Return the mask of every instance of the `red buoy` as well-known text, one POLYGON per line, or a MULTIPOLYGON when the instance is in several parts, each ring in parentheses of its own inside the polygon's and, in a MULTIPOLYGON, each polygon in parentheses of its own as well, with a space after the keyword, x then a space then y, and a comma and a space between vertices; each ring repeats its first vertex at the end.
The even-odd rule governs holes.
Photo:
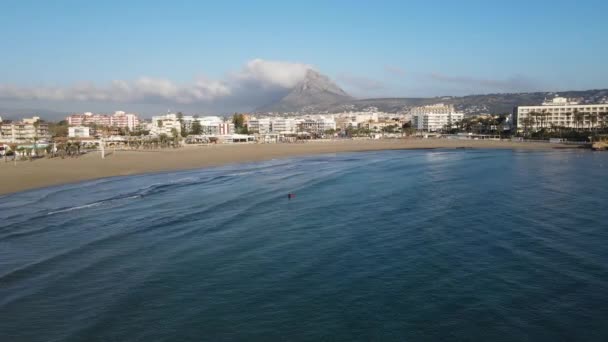
POLYGON ((295 194, 291 193, 288 194, 288 199, 290 199, 295 198, 295 194))

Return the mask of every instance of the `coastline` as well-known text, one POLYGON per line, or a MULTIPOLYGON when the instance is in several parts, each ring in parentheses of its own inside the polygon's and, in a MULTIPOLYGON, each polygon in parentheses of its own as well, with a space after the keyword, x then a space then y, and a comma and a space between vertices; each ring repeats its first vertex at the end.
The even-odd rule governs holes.
POLYGON ((39 159, 32 162, 26 161, 17 162, 16 166, 11 162, 0 161, 0 196, 33 189, 117 176, 123 176, 193 169, 282 158, 331 153, 410 149, 457 149, 461 148, 484 149, 511 149, 534 150, 567 149, 580 148, 572 145, 545 143, 480 140, 412 139, 389 139, 381 140, 310 141, 305 143, 283 144, 246 144, 195 146, 188 146, 178 149, 110 152, 103 161, 98 152, 92 152, 77 158, 67 158, 39 159))

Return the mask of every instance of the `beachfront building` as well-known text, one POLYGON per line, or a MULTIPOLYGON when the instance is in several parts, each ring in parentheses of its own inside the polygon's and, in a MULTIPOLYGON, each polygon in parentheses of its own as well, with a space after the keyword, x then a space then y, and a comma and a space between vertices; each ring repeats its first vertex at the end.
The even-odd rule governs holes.
POLYGON ((274 133, 281 134, 292 133, 296 132, 297 128, 297 120, 290 118, 277 117, 267 118, 252 118, 254 117, 248 119, 248 130, 252 133, 265 134, 274 133))
POLYGON ((226 121, 220 117, 214 116, 205 116, 197 119, 200 124, 202 134, 209 135, 230 135, 234 134, 235 130, 234 124, 230 121, 226 121))
POLYGON ((322 134, 329 130, 336 130, 336 122, 334 118, 322 116, 315 118, 309 118, 302 120, 299 124, 299 131, 302 132, 322 134))
POLYGON ((139 124, 139 119, 136 114, 128 113, 121 111, 116 111, 113 115, 99 114, 88 112, 81 114, 74 114, 67 117, 66 120, 70 126, 91 126, 93 125, 103 127, 114 127, 127 129, 131 131, 135 130, 139 124))
POLYGON ((22 143, 32 142, 50 139, 50 135, 48 129, 48 124, 41 121, 39 117, 35 116, 31 118, 25 118, 20 121, 14 122, 2 122, 0 129, 1 134, 0 135, 3 142, 22 143))
POLYGON ((269 118, 250 118, 248 121, 248 129, 250 133, 254 133, 265 134, 271 133, 272 131, 271 119, 269 118))
POLYGON ((154 136, 159 136, 164 134, 169 137, 174 137, 174 131, 177 135, 181 135, 181 123, 178 118, 176 114, 170 113, 172 114, 161 115, 152 117, 152 126, 150 130, 150 134, 154 136))
POLYGON ((131 131, 135 130, 139 123, 139 119, 137 115, 130 113, 126 113, 123 111, 116 111, 111 117, 111 126, 121 128, 125 128, 131 131))
POLYGON ((529 129, 535 131, 545 128, 549 128, 553 126, 585 129, 603 127, 608 124, 608 104, 580 104, 573 100, 561 97, 556 97, 550 100, 546 100, 539 106, 520 106, 515 109, 514 114, 514 121, 517 128, 520 131, 529 129))
POLYGON ((72 126, 68 127, 68 137, 73 138, 87 138, 91 137, 91 128, 87 126, 72 126))
POLYGON ((280 133, 284 134, 288 133, 292 133, 296 132, 297 128, 297 123, 295 119, 291 118, 276 118, 271 121, 271 131, 275 133, 280 133))
POLYGON ((421 131, 434 132, 439 131, 445 128, 453 125, 464 118, 464 114, 456 112, 453 105, 445 105, 440 103, 431 105, 416 107, 412 108, 410 112, 413 122, 413 127, 421 131))
POLYGON ((379 122, 379 116, 383 114, 374 111, 372 112, 365 112, 347 112, 336 115, 334 119, 336 123, 336 128, 344 130, 351 128, 359 128, 363 125, 373 122, 379 122))
POLYGON ((165 134, 171 137, 174 128, 180 135, 183 130, 188 133, 192 132, 195 122, 198 122, 200 129, 199 135, 208 135, 212 136, 225 135, 232 135, 235 131, 234 124, 230 121, 226 121, 222 118, 217 116, 206 116, 202 117, 190 116, 180 116, 172 113, 167 115, 155 116, 152 119, 152 123, 150 131, 152 135, 156 135, 165 134))

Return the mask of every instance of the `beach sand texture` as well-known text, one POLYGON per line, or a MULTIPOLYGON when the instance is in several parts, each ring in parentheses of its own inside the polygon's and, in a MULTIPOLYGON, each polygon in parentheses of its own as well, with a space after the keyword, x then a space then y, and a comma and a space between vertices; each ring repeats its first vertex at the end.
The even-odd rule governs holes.
POLYGON ((329 141, 311 141, 303 143, 281 144, 235 144, 200 146, 188 146, 176 149, 129 151, 106 151, 109 155, 102 160, 99 152, 91 152, 78 158, 45 158, 32 161, 18 161, 15 166, 9 159, 8 163, 0 161, 0 194, 7 194, 31 189, 108 177, 141 174, 145 173, 191 169, 223 165, 233 163, 258 161, 288 157, 329 153, 405 149, 420 149, 443 148, 449 149, 464 148, 506 149, 539 149, 572 148, 577 146, 545 143, 528 143, 505 141, 474 140, 420 139, 389 139, 385 140, 351 140, 329 141))

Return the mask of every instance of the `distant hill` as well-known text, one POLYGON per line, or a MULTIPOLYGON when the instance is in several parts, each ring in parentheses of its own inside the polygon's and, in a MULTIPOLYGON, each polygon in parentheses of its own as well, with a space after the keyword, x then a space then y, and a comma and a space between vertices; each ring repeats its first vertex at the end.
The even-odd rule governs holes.
POLYGON ((354 99, 326 76, 319 73, 313 70, 308 70, 304 79, 300 82, 283 97, 279 101, 257 109, 258 112, 291 112, 298 111, 310 106, 322 106, 322 107, 335 105, 353 100, 354 99))
POLYGON ((282 113, 319 113, 323 112, 334 113, 349 111, 360 111, 374 107, 379 111, 393 113, 406 111, 412 107, 431 104, 442 103, 454 105, 456 109, 470 115, 486 113, 511 113, 514 107, 524 105, 540 105, 545 99, 560 96, 577 99, 581 103, 595 103, 608 102, 608 89, 577 91, 547 92, 511 93, 476 95, 463 96, 459 97, 450 96, 427 98, 389 98, 353 99, 327 77, 311 70, 311 74, 279 102, 256 109, 261 113, 269 112, 282 113))
POLYGON ((38 116, 47 121, 57 121, 64 120, 69 113, 42 109, 34 109, 28 108, 24 109, 12 108, 8 108, 0 107, 0 117, 4 120, 19 120, 26 117, 38 116))

